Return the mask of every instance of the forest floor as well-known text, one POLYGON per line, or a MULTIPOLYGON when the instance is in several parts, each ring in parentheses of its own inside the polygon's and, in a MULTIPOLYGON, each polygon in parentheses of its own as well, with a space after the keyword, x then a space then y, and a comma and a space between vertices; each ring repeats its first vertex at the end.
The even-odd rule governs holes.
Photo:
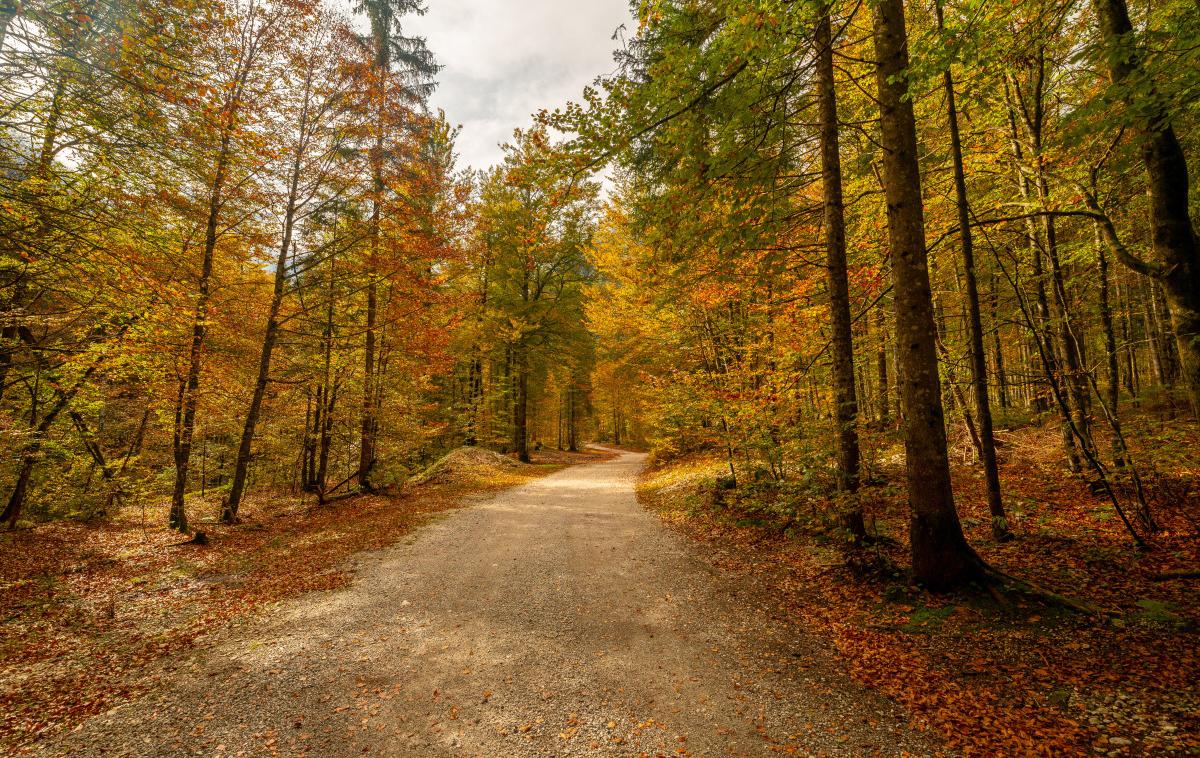
POLYGON ((633 486, 646 456, 627 452, 589 465, 574 466, 482 500, 426 525, 388 549, 358 553, 343 568, 354 573, 348 586, 306 594, 272 608, 253 623, 232 628, 213 644, 159 661, 149 693, 35 745, 37 752, 55 755, 388 755, 412 758, 531 758, 535 756, 805 756, 945 755, 941 743, 910 727, 906 710, 848 678, 829 646, 773 611, 771 602, 698 558, 696 547, 639 505, 633 486))
POLYGON ((910 584, 895 567, 907 566, 907 507, 903 493, 902 447, 895 433, 864 436, 870 484, 862 493, 868 520, 887 541, 848 563, 843 539, 830 531, 828 497, 761 483, 718 493, 714 482, 729 471, 723 458, 697 454, 648 469, 638 491, 646 506, 706 547, 712 563, 752 584, 768 586, 788 615, 831 641, 854 678, 910 708, 918 725, 933 730, 966 755, 1200 755, 1200 593, 1196 578, 1164 578, 1172 573, 1200 570, 1200 436, 1194 423, 1170 417, 1169 409, 1155 407, 1133 415, 1125 424, 1155 516, 1162 528, 1147 552, 1136 549, 1110 502, 1064 470, 1057 427, 1029 423, 999 430, 1005 498, 1017 539, 1003 544, 992 541, 981 470, 969 461, 967 442, 960 440, 954 469, 957 499, 969 540, 989 563, 1045 589, 1091 603, 1107 613, 1091 617, 1023 597, 975 592, 936 596, 910 584))
POLYGON ((166 528, 166 503, 145 509, 125 508, 111 520, 90 522, 59 521, 0 534, 0 733, 0 752, 14 751, 154 689, 164 675, 160 663, 182 656, 234 622, 252 620, 277 602, 309 592, 345 587, 352 578, 343 561, 353 554, 394 544, 437 514, 477 502, 479 497, 541 477, 567 466, 604 457, 594 452, 573 454, 548 451, 535 453, 533 466, 458 466, 448 473, 443 466, 436 481, 406 488, 398 495, 361 496, 317 507, 311 495, 302 501, 287 493, 258 493, 242 507, 243 524, 232 528, 217 524, 218 499, 188 498, 194 528, 204 530, 210 541, 206 546, 179 544, 187 538, 166 528))

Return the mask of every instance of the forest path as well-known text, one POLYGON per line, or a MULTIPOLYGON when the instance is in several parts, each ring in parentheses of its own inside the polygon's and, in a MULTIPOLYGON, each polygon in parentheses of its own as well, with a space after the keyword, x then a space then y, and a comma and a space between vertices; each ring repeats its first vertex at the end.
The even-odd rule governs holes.
POLYGON ((405 544, 355 557, 356 578, 350 587, 285 603, 261 622, 233 630, 226 640, 177 666, 164 689, 87 722, 79 731, 40 747, 49 753, 79 755, 384 755, 420 758, 448 756, 712 756, 931 754, 937 749, 922 735, 911 731, 901 710, 850 681, 822 644, 762 608, 762 604, 699 557, 696 549, 636 503, 634 482, 645 456, 623 452, 614 459, 565 469, 452 514, 415 532, 405 544))

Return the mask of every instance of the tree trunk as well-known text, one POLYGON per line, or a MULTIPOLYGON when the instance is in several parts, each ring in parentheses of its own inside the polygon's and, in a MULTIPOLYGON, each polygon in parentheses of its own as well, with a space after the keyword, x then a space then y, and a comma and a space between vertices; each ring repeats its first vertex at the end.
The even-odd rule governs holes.
MULTIPOLYGON (((1106 362, 1108 374, 1106 388, 1106 402, 1109 413, 1113 419, 1118 418, 1118 407, 1120 380, 1117 349, 1110 298, 1109 268, 1106 253, 1097 227, 1095 244, 1098 257, 1099 291, 1099 307, 1104 339, 1106 362)), ((1123 465, 1125 460, 1125 453, 1120 435, 1113 435, 1113 464, 1119 467, 1123 465)))
MULTIPOLYGON (((366 320, 364 344, 364 367, 358 476, 360 488, 367 492, 375 491, 371 476, 376 463, 376 402, 374 385, 376 378, 376 340, 378 296, 376 274, 380 249, 382 198, 385 187, 383 179, 383 135, 382 116, 376 125, 377 132, 371 162, 373 195, 371 208, 366 320)), ((382 58, 381 69, 385 79, 387 74, 386 58, 382 58)))
POLYGON ((513 410, 513 446, 519 460, 529 464, 527 419, 528 409, 528 358, 526 353, 527 347, 523 346, 516 346, 515 365, 515 379, 513 410))
POLYGON ((876 306, 875 316, 878 339, 876 359, 876 370, 879 389, 877 402, 878 406, 879 425, 882 430, 890 425, 890 398, 887 352, 887 336, 884 307, 881 303, 876 306))
POLYGON ((619 379, 614 375, 612 390, 612 410, 613 440, 615 445, 621 445, 620 405, 620 397, 619 392, 620 388, 619 379))
POLYGON ((319 499, 323 502, 327 491, 329 462, 333 435, 334 419, 334 412, 337 400, 339 385, 335 381, 332 386, 325 389, 325 406, 318 444, 316 472, 314 481, 316 490, 319 494, 319 499))
POLYGON ((222 140, 210 196, 198 295, 189 353, 188 371, 181 382, 176 411, 173 439, 173 452, 175 472, 168 526, 181 531, 188 531, 185 499, 189 465, 197 406, 199 384, 204 345, 207 330, 211 283, 225 175, 225 168, 231 147, 231 136, 227 130, 222 140))
MULTIPOLYGON (((969 356, 978 425, 977 432, 979 450, 985 474, 987 496, 994 538, 1002 541, 1012 538, 1002 500, 988 390, 988 382, 974 253, 969 202, 959 128, 954 81, 948 64, 943 73, 953 166, 964 273, 969 334, 969 356)), ((941 0, 936 0, 935 8, 939 30, 944 27, 941 0)))
POLYGON ((358 476, 360 488, 368 493, 375 490, 370 478, 376 461, 374 432, 375 426, 375 399, 374 390, 377 306, 377 288, 373 271, 368 274, 371 278, 367 290, 367 300, 366 327, 364 351, 364 368, 362 414, 360 428, 360 442, 358 476))
POLYGON ((867 537, 861 506, 855 496, 859 487, 860 457, 857 423, 858 410, 855 385, 852 322, 849 297, 836 87, 833 57, 830 11, 827 5, 817 19, 815 32, 817 83, 819 111, 827 280, 831 326, 831 348, 838 464, 837 489, 852 496, 843 514, 844 524, 855 542, 860 542, 867 537))
POLYGON ((567 443, 569 452, 578 452, 577 431, 576 400, 574 382, 572 381, 568 388, 567 427, 567 443))
POLYGON ((989 299, 991 312, 990 317, 992 329, 993 347, 993 362, 997 379, 998 402, 1001 408, 1007 409, 1010 405, 1008 381, 1004 358, 998 309, 999 298, 997 277, 994 272, 991 277, 989 299))
MULTIPOLYGON (((236 459, 231 489, 221 517, 223 523, 236 523, 245 487, 255 431, 262 405, 270 379, 270 364, 279 329, 279 315, 285 291, 287 278, 287 259, 291 246, 297 208, 302 148, 298 147, 292 166, 289 190, 283 228, 283 235, 276 262, 272 295, 252 398, 244 423, 236 459)), ((302 134, 306 127, 307 116, 305 111, 301 116, 300 127, 302 134)))
POLYGON ((914 111, 907 84, 909 66, 903 2, 899 0, 880 0, 874 11, 874 41, 876 55, 885 192, 895 295, 896 331, 903 405, 912 564, 915 578, 933 588, 947 588, 980 576, 982 562, 966 542, 955 508, 951 484, 935 342, 936 338, 929 278, 914 111))
POLYGON ((483 396, 483 386, 482 382, 483 364, 481 355, 482 347, 478 345, 474 346, 475 355, 470 363, 467 384, 467 416, 464 440, 464 446, 474 446, 478 444, 478 425, 481 403, 483 396))
POLYGON ((306 411, 302 456, 300 468, 300 492, 316 492, 317 451, 321 422, 320 411, 322 407, 324 387, 318 385, 315 393, 309 392, 309 404, 313 406, 311 411, 306 411))
POLYGON ((1120 309, 1121 317, 1121 339, 1123 346, 1123 354, 1125 366, 1124 377, 1127 391, 1136 407, 1138 390, 1137 360, 1133 343, 1131 317, 1131 295, 1128 285, 1123 287, 1118 283, 1117 292, 1122 305, 1120 309))
POLYGON ((1200 246, 1189 210, 1190 182, 1186 157, 1175 133, 1165 101, 1144 92, 1137 86, 1147 75, 1142 69, 1142 53, 1131 22, 1125 0, 1093 0, 1099 23, 1111 81, 1120 87, 1121 96, 1134 115, 1134 130, 1140 139, 1150 198, 1153 244, 1158 262, 1153 273, 1165 288, 1182 368, 1182 381, 1194 414, 1200 417, 1200 246))
POLYGON ((1164 296, 1164 289, 1158 281, 1152 279, 1149 283, 1150 303, 1153 310, 1156 335, 1162 350, 1164 374, 1164 382, 1169 387, 1175 387, 1182 377, 1182 365, 1169 307, 1164 296))

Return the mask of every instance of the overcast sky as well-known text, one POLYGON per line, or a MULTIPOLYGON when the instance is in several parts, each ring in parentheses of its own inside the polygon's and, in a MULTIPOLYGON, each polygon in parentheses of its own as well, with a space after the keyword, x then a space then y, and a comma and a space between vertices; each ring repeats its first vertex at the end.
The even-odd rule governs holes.
POLYGON ((444 109, 450 122, 463 125, 457 145, 460 167, 484 168, 503 159, 498 144, 509 140, 514 128, 529 125, 531 114, 541 108, 552 108, 580 98, 581 90, 598 75, 613 72, 612 50, 618 45, 610 38, 617 27, 629 20, 628 0, 428 0, 428 14, 407 19, 405 33, 424 36, 443 68, 430 106, 444 109))

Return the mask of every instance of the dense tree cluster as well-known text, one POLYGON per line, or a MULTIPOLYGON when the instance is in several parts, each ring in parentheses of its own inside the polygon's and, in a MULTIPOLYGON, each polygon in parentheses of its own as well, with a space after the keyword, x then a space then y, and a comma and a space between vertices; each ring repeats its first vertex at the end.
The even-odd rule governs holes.
POLYGON ((858 496, 866 471, 859 436, 894 429, 904 442, 914 574, 933 586, 993 575, 964 539, 951 487, 947 437, 962 428, 982 467, 995 540, 1010 538, 993 424, 1056 418, 1065 465, 1107 498, 1139 545, 1156 531, 1120 418, 1149 395, 1192 418, 1200 408, 1200 262, 1187 157, 1195 152, 1200 11, 1186 0, 1131 6, 1120 0, 784 2, 777 0, 645 0, 630 4, 639 22, 617 51, 618 68, 571 105, 515 132, 503 164, 476 174, 455 168, 455 129, 427 105, 439 66, 422 40, 405 34, 404 19, 425 9, 416 0, 362 0, 346 15, 312 0, 45 0, 0 4, 3 119, 0 148, 0 473, 8 486, 4 519, 102 515, 127 502, 170 501, 170 525, 188 530, 190 498, 216 493, 224 520, 234 523, 249 489, 290 487, 317 500, 389 488, 441 452, 460 444, 487 445, 526 460, 539 444, 575 449, 587 438, 649 444, 662 454, 719 449, 731 480, 825 478, 839 525, 855 545, 871 538, 858 496), (591 175, 607 165, 615 174, 607 199, 591 175))
POLYGON ((288 487, 322 502, 342 494, 387 488, 450 446, 480 439, 524 453, 527 439, 555 435, 548 409, 561 402, 572 447, 586 403, 588 341, 581 339, 583 252, 590 238, 592 185, 556 174, 544 133, 519 134, 506 164, 480 177, 455 169, 454 129, 426 104, 439 68, 423 40, 405 34, 403 20, 424 8, 411 0, 363 0, 347 15, 317 2, 47 0, 2 5, 0 176, 0 477, 6 486, 4 520, 102 516, 125 504, 170 501, 170 525, 187 531, 192 498, 221 499, 223 520, 236 521, 247 490, 288 487))
POLYGON ((1157 393, 1176 398, 1181 416, 1200 411, 1199 249, 1192 214, 1198 201, 1185 158, 1195 153, 1200 15, 1194 2, 1127 5, 1123 0, 796 2, 662 0, 635 3, 639 24, 620 54, 620 70, 548 120, 573 133, 580 167, 614 161, 619 184, 598 234, 599 296, 593 318, 612 391, 597 383, 600 422, 612 437, 625 427, 664 452, 718 448, 727 455, 731 479, 762 474, 781 479, 828 471, 851 540, 868 539, 856 493, 861 479, 859 431, 901 426, 906 458, 913 573, 931 586, 990 576, 963 537, 951 489, 946 430, 965 426, 985 471, 995 538, 1009 537, 993 436, 994 413, 1011 423, 1057 415, 1065 464, 1109 498, 1139 544, 1155 531, 1120 424, 1121 405, 1157 393), (1132 498, 1111 485, 1117 475, 1134 478, 1132 498))

